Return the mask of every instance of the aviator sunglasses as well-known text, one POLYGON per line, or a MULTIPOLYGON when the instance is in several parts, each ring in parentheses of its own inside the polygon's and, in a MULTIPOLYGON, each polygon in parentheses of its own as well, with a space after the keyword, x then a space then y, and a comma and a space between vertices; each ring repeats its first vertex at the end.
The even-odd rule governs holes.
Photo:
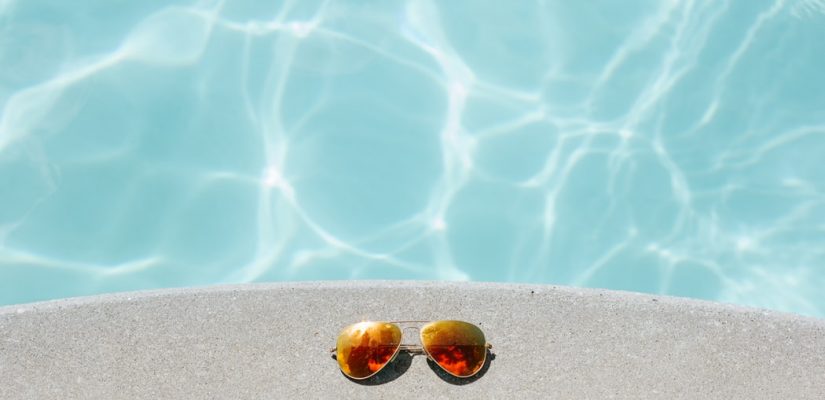
POLYGON ((335 356, 342 372, 350 378, 360 380, 369 378, 376 374, 394 359, 401 350, 414 354, 424 354, 450 375, 460 378, 468 378, 478 373, 486 362, 488 349, 492 348, 491 344, 487 343, 484 334, 479 327, 468 322, 451 320, 439 321, 392 321, 388 322, 372 321, 361 322, 345 327, 338 336, 336 348, 329 349, 335 356), (419 328, 421 345, 402 344, 402 329, 397 324, 426 323, 419 328))

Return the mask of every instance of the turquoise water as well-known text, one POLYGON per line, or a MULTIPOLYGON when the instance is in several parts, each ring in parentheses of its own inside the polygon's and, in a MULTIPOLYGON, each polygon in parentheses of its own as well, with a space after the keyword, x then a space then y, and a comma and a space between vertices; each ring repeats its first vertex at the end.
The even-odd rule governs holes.
POLYGON ((0 0, 0 305, 123 290, 246 282, 330 279, 427 279, 548 283, 629 290, 701 298, 825 317, 825 1, 680 0, 620 1, 342 1, 0 0))

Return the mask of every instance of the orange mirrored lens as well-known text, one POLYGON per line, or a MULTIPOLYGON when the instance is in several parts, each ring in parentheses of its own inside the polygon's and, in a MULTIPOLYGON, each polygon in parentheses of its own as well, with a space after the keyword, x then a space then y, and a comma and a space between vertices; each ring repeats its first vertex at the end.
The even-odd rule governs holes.
POLYGON ((400 347, 402 332, 398 326, 390 323, 369 321, 355 324, 347 327, 339 334, 337 342, 337 360, 342 371, 348 376, 355 379, 365 379, 380 371, 394 356, 400 347))
POLYGON ((486 340, 481 329, 474 325, 463 321, 435 321, 424 326, 421 330, 421 342, 426 351, 437 364, 449 373, 458 377, 468 377, 477 373, 485 363, 486 357, 486 340))

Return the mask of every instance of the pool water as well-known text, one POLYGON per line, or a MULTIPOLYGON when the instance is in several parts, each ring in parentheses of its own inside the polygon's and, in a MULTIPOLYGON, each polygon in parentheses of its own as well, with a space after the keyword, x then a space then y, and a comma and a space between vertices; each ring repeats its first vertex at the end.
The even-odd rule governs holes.
POLYGON ((548 283, 677 295, 825 317, 825 1, 690 1, 477 1, 41 0, 0 0, 0 305, 116 291, 247 282, 335 279, 413 279, 548 283))

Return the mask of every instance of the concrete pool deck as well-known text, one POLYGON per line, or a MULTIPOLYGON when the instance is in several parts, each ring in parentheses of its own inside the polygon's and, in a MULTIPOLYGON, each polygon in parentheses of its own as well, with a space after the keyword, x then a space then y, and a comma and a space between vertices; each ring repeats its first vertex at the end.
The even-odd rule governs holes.
MULTIPOLYGON (((825 321, 787 314, 685 299, 620 292, 537 285, 360 281, 344 282, 261 284, 127 293, 0 307, 0 399, 269 398, 603 398, 822 399, 825 394, 825 321), (476 379, 460 381, 447 377, 422 356, 401 357, 370 381, 358 384, 345 378, 328 352, 342 326, 362 320, 461 319, 476 323, 485 331, 495 356, 476 379)), ((414 331, 408 330, 405 342, 418 343, 414 331)))

